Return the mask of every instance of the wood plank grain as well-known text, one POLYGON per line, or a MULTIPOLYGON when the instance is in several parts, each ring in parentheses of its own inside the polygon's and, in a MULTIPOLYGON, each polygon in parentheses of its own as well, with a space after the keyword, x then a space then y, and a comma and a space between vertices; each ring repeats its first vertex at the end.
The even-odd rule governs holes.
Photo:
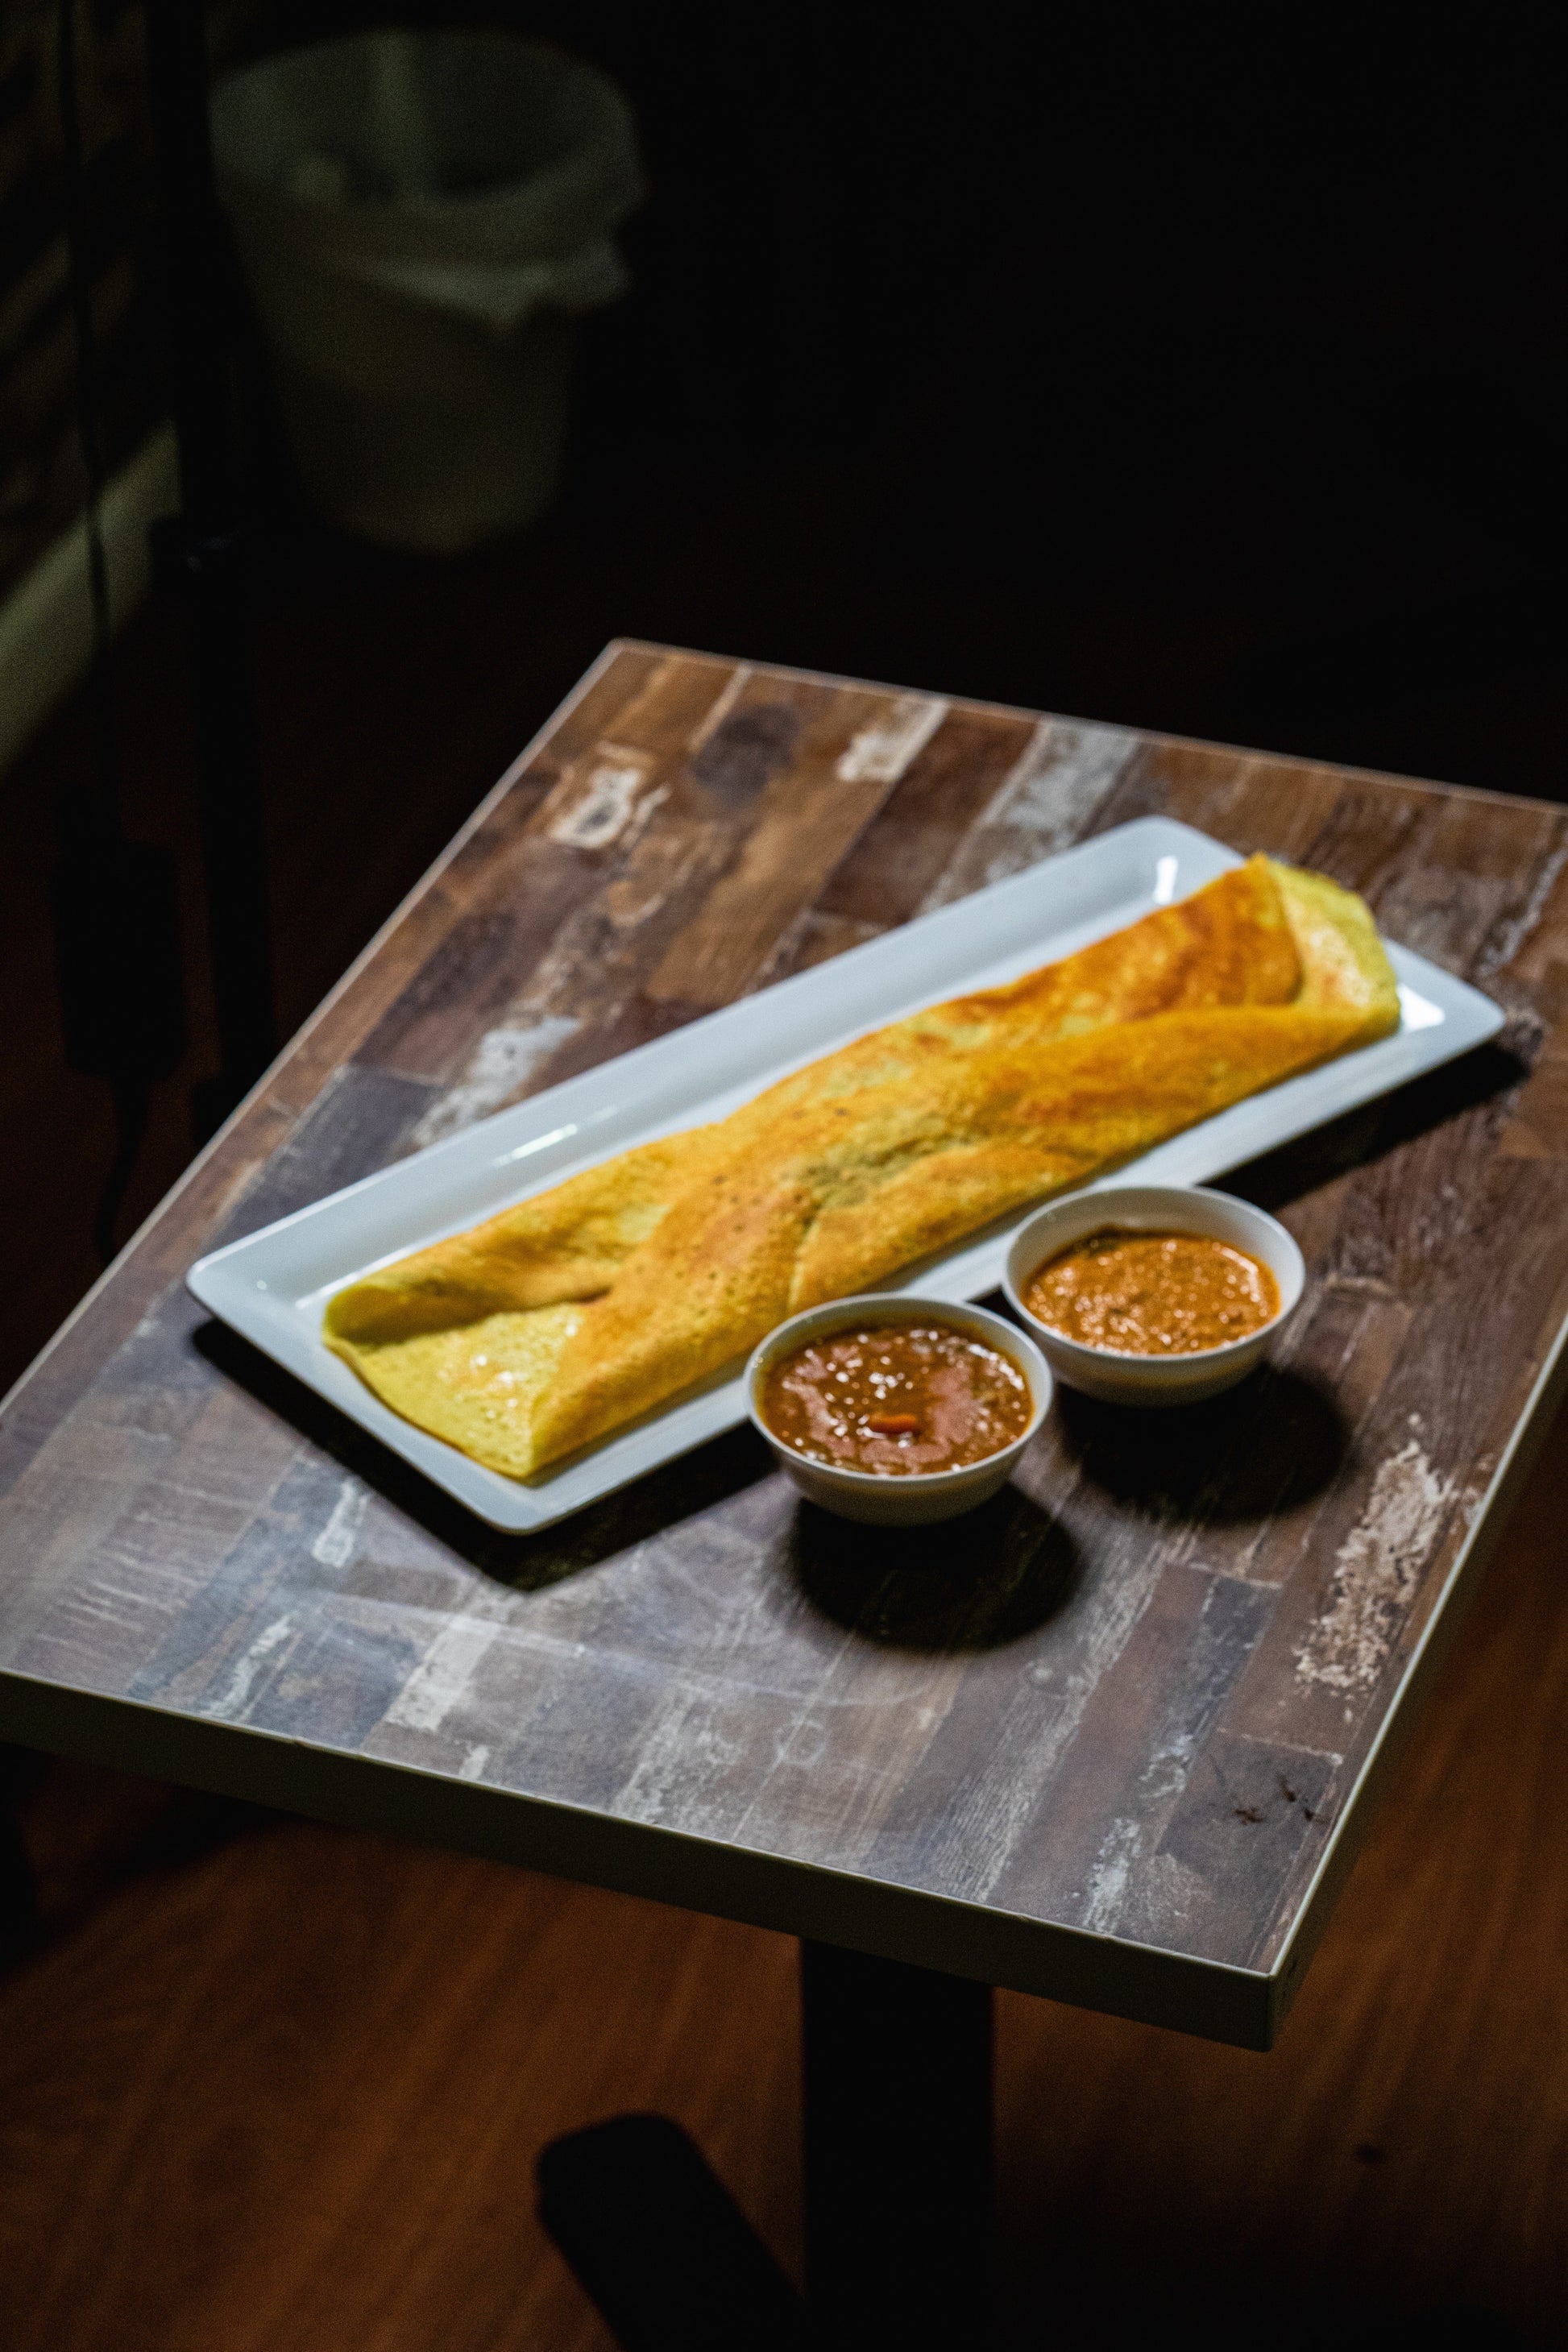
POLYGON ((818 904, 822 914, 881 928, 907 920, 918 911, 946 872, 964 834, 992 803, 1034 738, 1036 728, 1026 717, 952 709, 829 880, 818 904))
MULTIPOLYGON (((781 931, 813 902, 833 870, 940 725, 948 707, 939 698, 802 685, 793 688, 790 707, 801 719, 786 767, 772 772, 758 798, 755 818, 732 864, 705 899, 700 912, 668 949, 647 985, 649 996, 717 1006, 746 990, 766 961, 781 931)), ((715 768, 706 788, 722 799, 734 796, 729 768, 715 768)), ((739 706, 707 749, 717 755, 743 717, 739 706)), ((750 758, 742 772, 749 792, 753 765, 750 758)))
POLYGON ((927 908, 947 904, 1037 863, 1093 831, 1139 748, 1139 739, 1127 731, 1075 721, 1042 719, 1021 747, 997 790, 959 843, 944 872, 929 888, 923 904, 927 908))
POLYGON ((1297 862, 1307 862, 1314 839, 1328 822, 1342 787, 1342 779, 1331 768, 1256 754, 1239 756, 1211 746, 1163 740, 1150 747, 1141 766, 1159 793, 1163 813, 1218 835, 1232 847, 1247 855, 1259 851, 1297 862))
POLYGON ((670 780, 742 675, 731 665, 677 663, 668 659, 641 664, 628 691, 595 712, 601 732, 582 722, 567 756, 558 756, 553 737, 541 757, 543 779, 526 773, 491 818, 465 905, 360 1050, 366 1062, 407 1075, 443 1080, 448 1099, 420 1139, 426 1142, 515 1098, 588 1011, 584 985, 570 1014, 562 1010, 562 990, 603 964, 602 947, 636 921, 631 908, 656 906, 701 851, 701 827, 662 825, 647 839, 647 820, 670 795, 670 780))
POLYGON ((1541 1045, 1529 1076, 1513 1097, 1511 1112, 1497 1141, 1500 1154, 1538 1159, 1561 1159, 1568 1150, 1568 961, 1551 962, 1531 992, 1542 1014, 1541 1045))
POLYGON ((1561 810, 1525 803, 1502 803, 1495 807, 1467 796, 1435 796, 1369 894, 1391 936, 1456 970, 1495 977, 1508 960, 1510 943, 1528 919, 1540 876, 1553 865, 1568 835, 1568 819, 1561 810))
POLYGON ((1517 1389, 1533 1330, 1568 1297, 1568 1217, 1551 1166, 1499 1160, 1492 1163, 1470 1209, 1476 1234, 1507 1230, 1511 1242, 1502 1263, 1457 1236, 1357 1436, 1356 1449, 1318 1521, 1311 1549, 1302 1560, 1237 1696, 1236 1721, 1257 1734, 1352 1752, 1375 1733, 1388 1688, 1473 1516, 1521 1402, 1517 1389))
POLYGON ((881 927, 872 922, 816 908, 808 908, 784 930, 758 975, 752 988, 761 988, 826 961, 851 948, 863 945, 881 934, 881 927))
POLYGON ((620 741, 602 742, 569 771, 533 824, 559 856, 564 846, 577 861, 575 885, 554 897, 556 921, 538 956, 502 955, 497 968, 510 974, 510 994, 487 1003, 484 1027, 473 1036, 472 991, 451 990, 441 999, 465 1006, 466 1039, 445 1093, 419 1133, 425 1143, 711 1008, 708 1003, 653 987, 655 976, 703 919, 710 892, 731 867, 773 776, 791 761, 797 739, 831 699, 820 687, 756 676, 743 665, 723 674, 701 672, 702 693, 686 703, 658 677, 658 701, 616 715, 620 741))
POLYGON ((1118 1674, 1090 1692, 1074 1747, 1072 1767, 1037 1807, 1027 1836, 994 1890, 996 1899, 1028 1908, 1047 1902, 1078 1925, 1098 1933, 1129 1932, 1122 1918, 1131 1891, 1134 1895, 1268 1618, 1270 1594, 1242 1581, 1190 1569, 1163 1575, 1131 1633, 1118 1674))

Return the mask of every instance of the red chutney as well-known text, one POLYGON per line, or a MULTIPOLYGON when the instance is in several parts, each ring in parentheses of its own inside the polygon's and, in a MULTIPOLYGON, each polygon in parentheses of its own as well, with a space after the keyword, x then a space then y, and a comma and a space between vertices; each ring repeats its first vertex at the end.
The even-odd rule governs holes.
POLYGON ((882 1476, 948 1470, 978 1462, 1021 1438, 1033 1414, 1033 1400, 1025 1376, 1005 1354, 952 1326, 924 1317, 906 1323, 852 1325, 810 1341, 773 1364, 763 1383, 761 1415, 775 1436, 808 1460, 882 1476))
POLYGON ((1040 1267, 1023 1293, 1026 1306, 1040 1322, 1085 1345, 1122 1352, 1153 1355, 1200 1352, 1245 1337, 1270 1321, 1279 1310, 1279 1291, 1271 1271, 1246 1251, 1205 1235, 1106 1229, 1089 1235, 1040 1267))

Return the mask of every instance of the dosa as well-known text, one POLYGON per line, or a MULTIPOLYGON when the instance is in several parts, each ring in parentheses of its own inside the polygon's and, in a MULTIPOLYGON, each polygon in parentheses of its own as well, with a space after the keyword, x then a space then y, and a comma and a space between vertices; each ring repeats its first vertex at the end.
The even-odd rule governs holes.
POLYGON ((324 1339, 395 1412, 495 1470, 522 1479, 593 1443, 734 1361, 789 1313, 873 1285, 978 1229, 1113 1167, 1244 1097, 1390 1032, 1399 1020, 1396 982, 1364 903, 1326 878, 1256 856, 1190 897, 1012 984, 957 998, 886 1026, 773 1085, 724 1120, 620 1153, 459 1234, 382 1268, 335 1295, 325 1314, 324 1339))

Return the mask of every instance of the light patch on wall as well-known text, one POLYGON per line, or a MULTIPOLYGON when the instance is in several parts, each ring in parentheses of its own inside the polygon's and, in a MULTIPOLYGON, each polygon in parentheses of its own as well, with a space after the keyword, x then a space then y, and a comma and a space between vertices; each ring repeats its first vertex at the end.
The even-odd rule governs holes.
MULTIPOLYGON (((93 629, 85 524, 78 522, 62 534, 19 581, 0 606, 0 770, 4 769, 87 672, 92 657, 93 629)), ((164 424, 108 485, 100 509, 100 526, 108 572, 112 625, 118 632, 145 599, 152 577, 148 533, 153 520, 179 510, 177 453, 172 426, 164 424)))

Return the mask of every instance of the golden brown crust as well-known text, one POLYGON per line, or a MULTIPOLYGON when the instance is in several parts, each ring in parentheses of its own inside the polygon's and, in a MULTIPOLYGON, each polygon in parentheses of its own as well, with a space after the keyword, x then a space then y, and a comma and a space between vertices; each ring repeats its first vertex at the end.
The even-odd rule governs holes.
POLYGON ((325 1338, 394 1408, 514 1476, 558 1460, 727 1365, 790 1311, 871 1284, 999 1218, 1127 1159, 1219 1108, 1394 1026, 1398 1014, 1392 974, 1363 904, 1322 879, 1255 857, 1195 895, 1008 987, 961 997, 887 1027, 775 1085, 720 1124, 628 1153, 340 1293, 328 1312, 325 1338))
POLYGON ((329 1342, 378 1342, 443 1328, 504 1310, 525 1310, 595 1297, 608 1288, 633 1249, 649 1235, 700 1139, 700 1130, 626 1152, 466 1232, 386 1266, 334 1296, 323 1324, 329 1342))

